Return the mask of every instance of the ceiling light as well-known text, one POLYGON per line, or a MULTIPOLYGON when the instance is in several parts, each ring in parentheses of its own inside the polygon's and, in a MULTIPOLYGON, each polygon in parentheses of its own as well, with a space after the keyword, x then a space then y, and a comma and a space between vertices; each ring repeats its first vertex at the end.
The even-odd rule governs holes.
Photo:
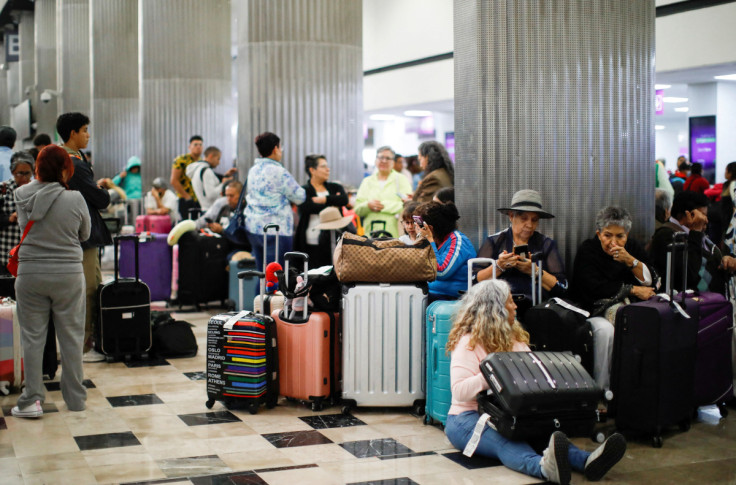
POLYGON ((655 89, 660 90, 664 89, 668 89, 672 86, 671 85, 665 84, 655 84, 655 89))
POLYGON ((427 117, 432 115, 432 112, 427 110, 406 110, 408 111, 404 111, 404 116, 411 117, 427 117))
POLYGON ((679 108, 674 108, 674 111, 679 112, 688 112, 689 110, 689 108, 687 107, 677 107, 679 108))
POLYGON ((655 125, 655 130, 664 130, 665 128, 665 126, 663 125, 655 125))
POLYGON ((374 114, 369 116, 370 120, 377 121, 392 121, 396 119, 396 115, 386 114, 374 114))
POLYGON ((663 97, 663 101, 669 103, 683 103, 688 102, 688 98, 682 97, 663 97))
POLYGON ((726 75, 714 76, 715 79, 723 80, 727 80, 736 81, 736 74, 730 74, 726 75))

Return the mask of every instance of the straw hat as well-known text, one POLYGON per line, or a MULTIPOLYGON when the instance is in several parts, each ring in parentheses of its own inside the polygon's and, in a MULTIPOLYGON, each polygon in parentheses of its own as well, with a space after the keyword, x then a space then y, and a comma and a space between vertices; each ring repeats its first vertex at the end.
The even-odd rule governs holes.
POLYGON ((542 209, 542 201, 541 196, 537 191, 529 189, 523 189, 518 191, 513 195, 510 207, 497 209, 503 213, 507 213, 511 211, 526 212, 533 212, 538 214, 540 218, 554 218, 554 215, 547 212, 542 209))
POLYGON ((339 209, 331 206, 324 209, 319 213, 320 222, 316 227, 316 229, 323 230, 341 229, 347 226, 352 221, 353 217, 352 215, 343 217, 339 209))

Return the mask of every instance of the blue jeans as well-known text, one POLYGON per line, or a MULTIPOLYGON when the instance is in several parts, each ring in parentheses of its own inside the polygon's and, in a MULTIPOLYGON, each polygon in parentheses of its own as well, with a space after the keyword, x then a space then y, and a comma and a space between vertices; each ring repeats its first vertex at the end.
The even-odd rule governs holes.
MULTIPOLYGON (((252 252, 251 252, 255 259, 255 266, 258 271, 264 270, 263 261, 263 234, 256 234, 248 232, 247 237, 251 244, 252 252)), ((293 236, 279 236, 279 248, 278 261, 284 268, 284 260, 283 255, 287 252, 292 251, 293 245, 293 236)), ((272 262, 276 260, 274 253, 275 249, 275 235, 267 235, 267 262, 272 262)), ((256 288, 256 296, 258 295, 260 286, 256 288)))
MULTIPOLYGON (((534 451, 526 442, 514 441, 509 440, 488 426, 485 426, 478 446, 474 454, 499 460, 507 467, 515 471, 531 476, 543 479, 540 464, 541 456, 534 451)), ((463 450, 472 436, 474 428, 480 416, 477 411, 467 411, 458 415, 448 415, 445 430, 447 436, 451 443, 459 450, 463 450)), ((590 454, 570 444, 569 449, 569 461, 573 470, 580 471, 584 470, 586 460, 590 454)))

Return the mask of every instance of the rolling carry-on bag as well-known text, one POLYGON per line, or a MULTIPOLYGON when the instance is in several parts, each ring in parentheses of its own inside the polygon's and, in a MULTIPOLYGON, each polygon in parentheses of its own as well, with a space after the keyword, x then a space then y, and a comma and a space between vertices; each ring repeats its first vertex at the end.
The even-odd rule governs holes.
POLYGON ((489 415, 491 424, 501 434, 510 440, 527 440, 531 438, 546 437, 558 429, 570 436, 592 436, 595 424, 598 419, 598 403, 604 393, 596 384, 594 380, 570 352, 501 352, 489 354, 480 364, 481 371, 489 385, 489 392, 478 395, 479 413, 489 415))
POLYGON ((258 285, 258 278, 252 278, 242 279, 238 278, 238 273, 249 270, 256 270, 255 265, 255 259, 251 258, 238 259, 240 260, 231 259, 228 264, 228 280, 229 300, 228 305, 237 311, 244 310, 253 310, 251 295, 256 292, 258 285), (243 301, 245 305, 241 304, 243 301))
MULTIPOLYGON (((613 400, 609 405, 609 411, 616 419, 617 429, 635 431, 650 434, 653 447, 662 447, 662 429, 678 424, 683 431, 689 429, 693 412, 695 365, 696 361, 699 314, 699 307, 693 300, 687 300, 683 294, 675 301, 673 290, 666 295, 655 296, 646 301, 635 303, 621 307, 616 314, 611 382, 613 400)), ((667 259, 667 280, 672 277, 672 261, 676 252, 682 252, 683 267, 687 266, 687 245, 679 232, 673 243, 669 245, 667 259)))
MULTIPOLYGON (((339 358, 338 324, 339 313, 315 312, 309 313, 306 298, 306 291, 301 294, 288 287, 283 289, 291 303, 280 310, 273 311, 272 316, 277 325, 280 378, 280 394, 289 399, 311 402, 312 411, 320 411, 325 403, 331 404, 335 396, 335 391, 339 378, 338 362, 339 358), (301 298, 301 309, 296 308, 296 303, 301 298)), ((303 282, 305 286, 308 282, 308 255, 303 253, 289 252, 284 255, 285 265, 284 275, 289 275, 291 262, 303 262, 303 282)), ((289 284, 289 278, 283 278, 284 284, 289 284)))
POLYGON ((428 288, 425 283, 411 284, 367 284, 347 285, 343 287, 343 346, 342 363, 343 385, 343 412, 347 413, 353 406, 377 406, 412 407, 419 416, 425 411, 425 389, 424 322, 428 288))
MULTIPOLYGON (((445 425, 452 398, 450 376, 450 357, 446 351, 447 340, 453 324, 453 317, 460 305, 460 301, 446 301, 440 300, 432 303, 427 307, 426 316, 426 350, 427 370, 426 379, 426 409, 424 420, 425 424, 430 424, 437 421, 445 425)), ((473 258, 468 261, 468 290, 472 285, 473 268, 475 263, 489 263, 495 266, 495 260, 488 258, 473 258)))
MULTIPOLYGON (((267 294, 262 298, 256 296, 253 302, 253 308, 255 312, 259 312, 265 315, 270 315, 275 311, 283 309, 285 299, 282 292, 278 291, 274 293, 267 294)), ((267 254, 267 235, 270 229, 274 229, 275 233, 275 249, 274 254, 278 256, 279 248, 279 233, 280 227, 276 224, 269 224, 264 226, 263 257, 263 268, 260 270, 265 274, 268 263, 267 254)), ((245 297, 249 296, 246 293, 245 297)))
POLYGON ((190 231, 185 233, 179 238, 178 245, 179 262, 178 269, 179 274, 177 296, 179 305, 193 305, 198 306, 213 301, 220 301, 223 305, 228 296, 227 254, 228 252, 226 240, 218 235, 205 232, 190 231))
POLYGON ((114 237, 114 280, 99 285, 97 297, 99 306, 99 314, 96 326, 96 349, 105 354, 109 361, 121 358, 130 358, 134 356, 146 358, 152 344, 150 313, 150 292, 148 286, 140 280, 138 268, 139 267, 138 235, 114 237), (135 270, 135 278, 121 278, 119 274, 118 255, 121 240, 134 240, 135 270))
MULTIPOLYGON (((209 320, 207 332, 207 397, 206 406, 211 409, 216 401, 221 401, 228 407, 246 406, 251 414, 257 413, 261 403, 270 408, 276 406, 279 394, 279 368, 276 326, 271 317, 249 311, 220 313, 209 320)), ((265 277, 264 273, 253 271, 242 271, 238 277, 265 277)), ((262 296, 265 289, 265 281, 260 284, 262 296)))
MULTIPOLYGON (((141 280, 148 285, 151 295, 151 301, 164 301, 169 300, 171 293, 172 265, 172 248, 167 244, 166 235, 160 234, 145 233, 138 235, 139 259, 141 263, 138 269, 141 280)), ((134 241, 128 239, 120 241, 120 275, 124 278, 132 278, 135 273, 134 241)))

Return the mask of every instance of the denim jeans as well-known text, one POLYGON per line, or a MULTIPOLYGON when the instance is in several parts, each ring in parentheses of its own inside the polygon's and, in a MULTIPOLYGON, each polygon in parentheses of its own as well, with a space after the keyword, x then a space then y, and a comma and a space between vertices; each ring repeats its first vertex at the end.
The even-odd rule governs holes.
MULTIPOLYGON (((531 476, 543 479, 540 464, 541 456, 534 451, 530 445, 525 442, 509 440, 488 426, 485 426, 478 446, 474 454, 499 460, 507 467, 515 471, 531 476)), ((477 411, 467 411, 458 415, 448 415, 445 430, 447 436, 451 443, 459 450, 463 450, 470 439, 479 416, 477 411)), ((568 455, 572 470, 580 471, 584 470, 585 463, 590 453, 579 449, 570 443, 568 455)))

